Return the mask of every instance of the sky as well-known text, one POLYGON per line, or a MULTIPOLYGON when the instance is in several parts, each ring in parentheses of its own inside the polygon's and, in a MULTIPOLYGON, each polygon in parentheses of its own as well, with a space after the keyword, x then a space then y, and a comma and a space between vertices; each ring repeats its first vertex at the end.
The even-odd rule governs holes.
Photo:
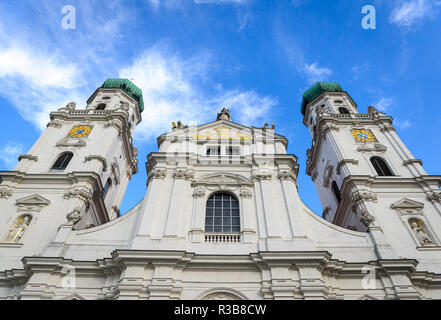
POLYGON ((275 123, 276 132, 289 138, 288 152, 299 158, 299 194, 303 201, 319 215, 323 210, 310 177, 306 175, 306 150, 311 147, 311 136, 302 123, 300 108, 303 93, 316 81, 336 81, 348 92, 358 105, 359 113, 366 113, 370 104, 393 117, 397 133, 417 159, 422 159, 427 174, 441 174, 440 155, 441 106, 437 95, 441 90, 441 0, 435 0, 130 0, 61 0, 28 0, 12 1, 0 0, 0 116, 2 128, 0 139, 0 170, 12 170, 17 163, 17 156, 28 151, 46 127, 50 113, 72 101, 77 102, 77 108, 84 108, 88 97, 108 78, 129 78, 142 89, 146 108, 134 135, 134 144, 139 150, 139 170, 130 183, 121 208, 123 214, 142 199, 146 191, 146 161, 148 153, 157 151, 156 137, 171 130, 171 121, 206 123, 215 120, 216 112, 224 106, 229 107, 234 122, 260 127, 267 123, 275 123), (375 10, 375 20, 372 11, 362 10, 367 5, 375 10))

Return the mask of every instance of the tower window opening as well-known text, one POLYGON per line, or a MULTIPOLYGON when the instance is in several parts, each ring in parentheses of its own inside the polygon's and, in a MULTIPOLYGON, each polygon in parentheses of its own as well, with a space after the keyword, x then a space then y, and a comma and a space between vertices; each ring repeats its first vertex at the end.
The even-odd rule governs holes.
POLYGON ((112 184, 112 180, 109 178, 108 178, 106 183, 102 191, 102 196, 103 200, 105 199, 112 184))
POLYGON ((341 199, 341 195, 339 187, 338 187, 336 182, 334 180, 332 183, 332 189, 334 194, 336 198, 338 203, 340 203, 342 198, 341 199))
POLYGON ((52 169, 59 170, 65 170, 73 157, 73 153, 71 152, 67 152, 62 154, 61 154, 55 162, 53 166, 52 165, 52 169))
POLYGON ((207 150, 206 155, 209 156, 217 156, 221 155, 221 150, 220 146, 214 146, 212 147, 208 147, 207 150))
POLYGON ((372 157, 370 160, 374 168, 379 176, 394 176, 393 172, 390 169, 385 160, 379 157, 372 157))
POLYGON ((106 108, 106 104, 103 103, 99 104, 96 108, 96 110, 104 110, 106 108))
POLYGON ((240 155, 240 151, 239 147, 227 147, 227 155, 231 156, 235 156, 240 155))
POLYGON ((240 233, 240 223, 239 202, 235 197, 227 193, 216 193, 207 200, 206 206, 205 231, 212 233, 240 233))
POLYGON ((340 114, 350 114, 349 110, 347 108, 341 107, 338 109, 340 114))

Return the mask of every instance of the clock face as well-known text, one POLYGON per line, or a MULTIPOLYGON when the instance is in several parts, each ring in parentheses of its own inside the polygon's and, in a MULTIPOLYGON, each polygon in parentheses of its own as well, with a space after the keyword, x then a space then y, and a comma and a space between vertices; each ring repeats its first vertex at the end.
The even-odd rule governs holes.
POLYGON ((356 130, 352 130, 352 134, 355 140, 359 142, 374 142, 376 139, 374 135, 370 130, 358 129, 356 130))
POLYGON ((91 126, 81 125, 80 126, 76 126, 70 130, 72 131, 69 132, 69 136, 76 138, 80 138, 87 137, 90 133, 92 131, 92 127, 91 126))

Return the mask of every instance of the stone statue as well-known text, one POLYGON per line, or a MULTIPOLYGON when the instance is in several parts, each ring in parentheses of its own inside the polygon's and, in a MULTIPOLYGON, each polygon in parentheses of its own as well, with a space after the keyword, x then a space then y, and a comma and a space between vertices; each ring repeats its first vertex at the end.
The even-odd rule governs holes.
POLYGON ((432 241, 426 233, 423 227, 416 222, 415 221, 411 223, 411 227, 421 245, 426 246, 434 243, 432 241))
POLYGON ((66 110, 67 108, 70 112, 71 111, 76 109, 76 104, 75 102, 71 102, 66 105, 66 110))
POLYGON ((74 225, 75 225, 80 221, 82 217, 81 216, 81 211, 78 207, 71 212, 66 215, 66 219, 68 220, 68 224, 73 226, 74 225))
POLYGON ((217 121, 222 120, 231 121, 230 110, 229 110, 224 107, 220 113, 217 113, 217 121))
POLYGON ((32 219, 32 217, 28 215, 23 215, 25 216, 20 216, 17 220, 15 224, 8 233, 8 235, 6 241, 9 242, 18 242, 22 237, 26 229, 29 225, 32 219))
POLYGON ((187 125, 183 125, 181 121, 178 121, 176 125, 176 122, 172 122, 173 128, 176 129, 184 129, 189 127, 187 125))

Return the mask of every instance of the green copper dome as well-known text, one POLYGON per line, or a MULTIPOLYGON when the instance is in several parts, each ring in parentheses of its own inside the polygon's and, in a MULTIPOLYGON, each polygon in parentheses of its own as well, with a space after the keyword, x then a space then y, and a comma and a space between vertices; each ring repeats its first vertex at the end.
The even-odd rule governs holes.
POLYGON ((304 116, 305 113, 307 104, 311 102, 317 98, 322 94, 326 92, 344 92, 344 91, 339 84, 340 83, 334 82, 317 82, 317 83, 305 92, 303 96, 303 99, 301 107, 301 112, 304 116))
POLYGON ((140 112, 143 112, 144 108, 144 104, 142 94, 142 90, 139 88, 129 80, 127 79, 107 79, 100 88, 112 88, 121 89, 138 102, 138 104, 140 112))

